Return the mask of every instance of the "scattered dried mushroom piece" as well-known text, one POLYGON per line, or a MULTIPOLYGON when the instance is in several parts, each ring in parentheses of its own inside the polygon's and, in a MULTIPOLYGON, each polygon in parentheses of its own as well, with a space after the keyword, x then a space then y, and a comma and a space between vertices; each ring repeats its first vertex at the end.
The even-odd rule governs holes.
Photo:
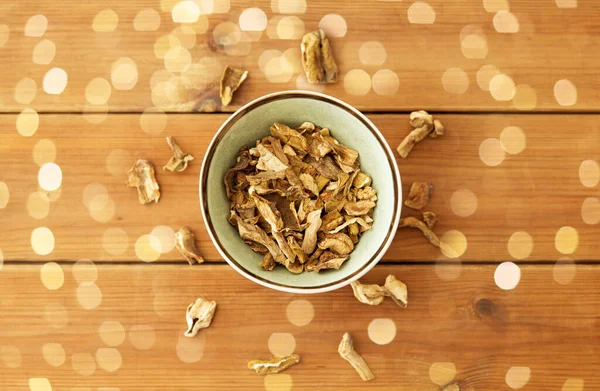
POLYGON ((209 301, 203 298, 198 298, 195 302, 189 305, 186 312, 186 320, 188 327, 184 334, 187 337, 194 337, 198 332, 201 329, 209 327, 212 321, 216 308, 217 303, 214 301, 209 301))
POLYGON ((246 71, 226 66, 223 73, 220 84, 220 94, 222 106, 226 106, 230 104, 234 93, 246 79, 248 75, 248 71, 246 71))
POLYGON ((169 161, 163 168, 164 170, 174 172, 180 172, 184 171, 187 167, 189 162, 194 160, 194 156, 188 153, 184 153, 179 146, 172 137, 166 137, 166 140, 173 152, 173 156, 171 157, 169 161))
POLYGON ((142 204, 147 204, 153 202, 158 202, 160 198, 160 189, 155 177, 155 172, 153 164, 147 160, 139 159, 128 173, 128 179, 126 183, 127 186, 137 188, 139 202, 142 204))
POLYGON ((330 44, 323 30, 318 30, 304 35, 301 42, 302 64, 306 74, 307 79, 309 83, 334 83, 338 81, 338 68, 335 62, 330 44))
POLYGON ((408 197, 405 201, 405 205, 413 209, 418 210, 425 208, 428 204, 434 188, 433 184, 429 182, 414 182, 411 187, 408 197))
POLYGON ((191 230, 187 227, 182 227, 179 231, 175 233, 175 246, 177 250, 181 253, 191 266, 195 262, 203 264, 204 260, 197 250, 195 243, 195 236, 191 230))
POLYGON ((439 120, 433 120, 433 117, 428 113, 426 111, 420 110, 411 113, 409 118, 410 124, 414 129, 408 134, 398 147, 397 150, 401 157, 406 158, 414 146, 428 136, 435 138, 444 134, 444 127, 439 120))
POLYGON ((265 137, 250 148, 241 147, 235 166, 228 171, 224 179, 227 195, 231 202, 228 221, 237 228, 241 238, 254 251, 263 255, 263 259, 259 266, 266 271, 273 270, 279 263, 293 273, 314 272, 329 269, 339 269, 348 258, 363 233, 371 229, 373 221, 371 217, 377 200, 377 192, 371 186, 371 178, 360 170, 358 152, 339 143, 328 130, 307 122, 295 129, 279 122, 270 126, 270 136, 265 137))
POLYGON ((438 221, 439 219, 435 213, 430 211, 426 211, 422 213, 423 219, 423 220, 428 227, 428 228, 432 230, 438 221))
POLYGON ((343 337, 338 347, 338 352, 342 358, 349 362, 359 374, 362 380, 366 381, 373 380, 375 377, 362 356, 355 351, 352 338, 350 334, 346 332, 343 337))
POLYGON ((399 280, 393 275, 389 274, 386 279, 384 286, 381 286, 373 284, 363 284, 358 281, 354 281, 351 285, 355 297, 362 303, 372 305, 379 305, 384 301, 385 297, 389 297, 402 308, 406 308, 408 303, 407 300, 407 286, 399 280))
POLYGON ((435 246, 440 248, 444 254, 450 258, 458 258, 459 254, 449 245, 439 240, 436 234, 429 228, 427 224, 412 216, 408 216, 400 219, 399 228, 408 227, 416 228, 422 231, 425 237, 435 246))
POLYGON ((254 370, 258 375, 264 375, 278 373, 296 364, 300 361, 300 357, 295 354, 283 357, 275 356, 268 360, 253 360, 248 363, 248 369, 254 370))

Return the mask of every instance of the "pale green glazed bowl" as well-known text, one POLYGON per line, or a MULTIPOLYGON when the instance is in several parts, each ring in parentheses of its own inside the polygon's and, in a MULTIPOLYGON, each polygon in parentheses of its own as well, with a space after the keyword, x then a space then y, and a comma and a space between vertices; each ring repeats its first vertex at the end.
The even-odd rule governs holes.
POLYGON ((296 293, 316 293, 334 290, 349 284, 364 275, 381 259, 394 237, 399 221, 402 202, 401 181, 399 171, 392 151, 375 125, 357 110, 342 101, 326 95, 307 91, 285 91, 267 95, 249 103, 233 114, 218 130, 207 150, 200 174, 200 200, 202 215, 211 239, 221 255, 235 270, 254 282, 273 289, 296 293), (227 221, 230 203, 227 198, 223 179, 227 171, 235 165, 240 146, 254 147, 257 140, 269 135, 270 126, 275 122, 284 123, 294 128, 307 121, 329 128, 332 135, 343 144, 358 151, 362 170, 373 178, 372 187, 377 190, 378 200, 373 217, 373 228, 362 235, 350 257, 338 270, 293 274, 283 267, 277 267, 272 271, 263 271, 259 266, 263 256, 252 251, 240 238, 236 229, 227 221))

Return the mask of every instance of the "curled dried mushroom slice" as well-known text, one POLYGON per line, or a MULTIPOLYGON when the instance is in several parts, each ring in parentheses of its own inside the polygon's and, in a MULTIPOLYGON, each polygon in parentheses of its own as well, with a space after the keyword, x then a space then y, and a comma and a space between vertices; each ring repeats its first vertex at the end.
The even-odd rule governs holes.
POLYGON ((155 177, 155 172, 153 164, 147 160, 139 159, 128 173, 128 179, 126 183, 127 186, 136 188, 138 193, 138 197, 140 204, 147 204, 153 202, 158 202, 160 198, 160 189, 155 177))
POLYGON ((275 265, 275 263, 272 255, 268 252, 267 251, 264 255, 263 260, 259 265, 260 268, 265 271, 270 271, 274 269, 275 265))
POLYGON ((423 220, 428 227, 429 229, 433 229, 436 223, 437 223, 439 219, 435 213, 430 211, 426 211, 422 213, 423 219, 423 220))
POLYGON ((175 141, 173 137, 166 137, 166 140, 170 148, 172 149, 173 155, 168 162, 163 168, 164 170, 174 172, 180 172, 184 171, 187 167, 189 162, 194 160, 194 156, 188 153, 184 153, 177 143, 175 141))
POLYGON ((375 202, 371 201, 361 200, 356 202, 346 203, 343 208, 348 215, 353 216, 359 216, 367 214, 370 210, 376 206, 375 202))
POLYGON ((440 241, 436 234, 427 226, 427 224, 412 216, 407 216, 409 217, 401 218, 400 221, 399 228, 408 227, 416 228, 420 230, 429 241, 435 246, 440 248, 444 254, 450 258, 458 258, 459 254, 448 244, 440 241))
POLYGON ((221 102, 223 106, 227 106, 231 101, 234 93, 246 79, 248 75, 248 71, 246 71, 226 66, 223 73, 220 84, 220 92, 221 102))
POLYGON ((386 296, 385 288, 379 286, 374 284, 363 284, 358 281, 351 282, 352 289, 355 297, 362 303, 370 305, 377 305, 381 304, 384 300, 386 296))
POLYGON ((414 128, 405 138, 398 147, 397 150, 401 157, 406 158, 414 146, 428 136, 435 138, 444 134, 444 127, 439 120, 433 120, 433 117, 424 110, 412 112, 409 117, 411 126, 414 128))
POLYGON ((342 358, 349 362, 354 368, 360 376, 362 380, 366 381, 373 380, 375 377, 362 356, 355 351, 354 346, 353 340, 350 334, 347 331, 343 336, 343 337, 338 347, 338 352, 342 358))
POLYGON ((198 298, 195 302, 189 305, 186 312, 186 320, 188 328, 184 334, 187 337, 194 337, 198 332, 201 329, 209 327, 212 321, 216 309, 217 303, 214 301, 210 301, 203 298, 198 298))
POLYGON ((418 210, 425 208, 428 204, 434 188, 433 184, 429 182, 414 182, 411 187, 408 197, 405 201, 405 205, 413 209, 418 210))
POLYGON ((175 246, 179 252, 183 255, 190 265, 194 264, 194 262, 200 263, 204 263, 204 260, 197 250, 195 242, 195 236, 191 230, 187 227, 182 227, 179 231, 175 233, 175 246))
POLYGON ((328 249, 335 253, 339 255, 348 255, 354 249, 354 245, 350 237, 343 233, 340 232, 332 234, 326 234, 324 239, 319 242, 318 247, 324 250, 328 249))
POLYGON ((270 130, 271 136, 275 137, 285 144, 291 146, 297 150, 305 153, 308 149, 308 142, 306 138, 301 134, 297 131, 291 128, 286 125, 280 123, 276 123, 271 126, 270 130))
POLYGON ((300 357, 298 355, 294 354, 289 356, 281 357, 275 356, 268 360, 251 360, 248 364, 248 369, 254 370, 257 374, 262 375, 272 374, 280 372, 296 364, 300 361, 300 357))
POLYGON ((318 30, 304 35, 301 42, 302 64, 306 74, 307 79, 309 83, 334 83, 338 81, 338 68, 335 62, 330 44, 323 30, 318 30))
POLYGON ((388 293, 388 296, 398 305, 403 308, 407 307, 408 303, 408 296, 407 287, 404 283, 399 280, 397 280, 395 276, 390 274, 386 278, 384 286, 388 293))
POLYGON ((312 254, 315 249, 317 245, 317 233, 322 224, 321 213, 321 209, 319 209, 309 213, 307 217, 307 222, 308 226, 305 231, 304 242, 303 240, 302 249, 305 254, 312 254))

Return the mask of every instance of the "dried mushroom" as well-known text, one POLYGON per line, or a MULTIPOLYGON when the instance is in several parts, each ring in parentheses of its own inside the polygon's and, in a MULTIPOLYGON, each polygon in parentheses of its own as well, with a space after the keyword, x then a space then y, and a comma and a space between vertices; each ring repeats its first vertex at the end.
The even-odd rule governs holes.
POLYGON ((338 68, 335 62, 330 44, 323 30, 319 30, 305 34, 302 39, 301 43, 302 63, 309 83, 334 83, 338 81, 338 68))
POLYGON ((362 303, 370 305, 378 305, 382 303, 386 297, 390 297, 398 305, 403 308, 407 307, 407 286, 399 280, 397 280, 395 276, 390 274, 386 278, 384 286, 374 285, 376 284, 363 284, 358 281, 354 281, 351 285, 355 297, 362 303))
POLYGON ((440 391, 460 391, 460 387, 458 383, 454 382, 443 387, 440 391))
POLYGON ((296 364, 300 361, 300 357, 295 354, 283 357, 275 356, 268 360, 253 360, 248 363, 248 369, 255 370, 257 374, 264 375, 278 373, 296 364))
POLYGON ((444 254, 450 258, 458 258, 459 254, 449 245, 445 243, 440 241, 436 234, 429 228, 427 224, 412 216, 407 216, 409 217, 401 218, 400 221, 399 228, 405 227, 409 227, 416 228, 422 231, 425 237, 435 246, 440 248, 444 254))
POLYGON ((428 136, 435 138, 444 134, 444 127, 439 120, 434 120, 432 116, 428 113, 426 111, 420 110, 411 113, 409 118, 410 124, 414 129, 409 134, 401 143, 398 147, 397 150, 401 157, 406 158, 414 146, 428 136))
POLYGON ((359 374, 362 380, 366 381, 373 380, 375 377, 362 356, 355 351, 352 338, 350 334, 346 332, 343 337, 338 347, 338 352, 342 358, 349 362, 359 374))
POLYGON ((222 106, 227 106, 231 101, 234 93, 246 79, 248 75, 248 71, 233 68, 226 66, 223 73, 220 84, 220 94, 222 106))
POLYGON ((203 264, 204 260, 200 254, 199 254, 195 244, 195 237, 192 231, 187 227, 182 227, 179 231, 175 233, 175 246, 178 251, 183 255, 190 265, 194 264, 194 262, 203 264))
POLYGON ((215 312, 217 303, 214 301, 209 301, 203 298, 198 298, 195 302, 189 305, 186 312, 186 320, 188 327, 184 334, 187 337, 194 337, 198 332, 201 329, 209 327, 215 312))
POLYGON ((147 160, 139 159, 128 173, 128 179, 126 183, 127 186, 137 188, 138 197, 140 204, 147 204, 153 202, 158 202, 160 198, 160 189, 155 177, 155 172, 153 164, 147 160))
POLYGON ((371 229, 373 221, 371 217, 377 200, 377 191, 371 186, 371 177, 361 172, 358 152, 339 143, 328 130, 307 122, 295 129, 279 122, 270 126, 270 135, 258 141, 249 149, 245 146, 240 149, 235 165, 226 173, 224 180, 227 196, 231 202, 228 221, 236 227, 241 238, 253 251, 262 254, 261 270, 269 271, 281 264, 293 273, 314 272, 341 267, 348 258, 363 233, 371 229))
POLYGON ((414 182, 411 187, 408 197, 405 201, 405 205, 413 209, 418 210, 425 208, 428 204, 434 188, 433 184, 429 182, 414 182))
POLYGON ((194 160, 194 156, 188 153, 184 153, 179 146, 172 137, 166 137, 166 140, 173 152, 173 156, 171 157, 169 161, 163 168, 164 170, 174 172, 180 172, 184 171, 187 167, 189 162, 194 160))
POLYGON ((430 211, 426 211, 422 213, 423 219, 423 220, 429 229, 433 229, 436 223, 437 223, 439 219, 435 213, 430 211))

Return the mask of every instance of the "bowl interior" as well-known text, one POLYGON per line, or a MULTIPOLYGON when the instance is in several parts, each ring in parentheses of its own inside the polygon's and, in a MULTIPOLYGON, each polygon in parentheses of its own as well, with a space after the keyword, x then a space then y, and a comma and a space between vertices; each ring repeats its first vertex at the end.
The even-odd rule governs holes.
POLYGON ((399 184, 396 179, 381 140, 369 130, 365 124, 346 109, 330 102, 313 97, 280 97, 274 100, 268 101, 241 113, 229 123, 215 149, 208 166, 205 197, 207 212, 213 227, 213 234, 221 249, 237 265, 255 278, 285 287, 306 288, 324 287, 347 279, 359 272, 374 258, 382 255, 383 247, 390 233, 397 212, 399 184), (320 126, 329 128, 333 137, 343 144, 358 151, 362 170, 373 178, 372 186, 377 190, 378 199, 373 218, 373 228, 362 235, 358 244, 348 259, 339 270, 330 270, 296 275, 279 266, 272 271, 263 271, 259 266, 263 256, 252 251, 240 238, 236 229, 227 222, 230 203, 226 196, 223 178, 227 171, 235 164, 237 155, 241 146, 254 147, 257 140, 269 135, 270 126, 275 122, 280 122, 292 127, 296 127, 307 121, 312 122, 320 126))

